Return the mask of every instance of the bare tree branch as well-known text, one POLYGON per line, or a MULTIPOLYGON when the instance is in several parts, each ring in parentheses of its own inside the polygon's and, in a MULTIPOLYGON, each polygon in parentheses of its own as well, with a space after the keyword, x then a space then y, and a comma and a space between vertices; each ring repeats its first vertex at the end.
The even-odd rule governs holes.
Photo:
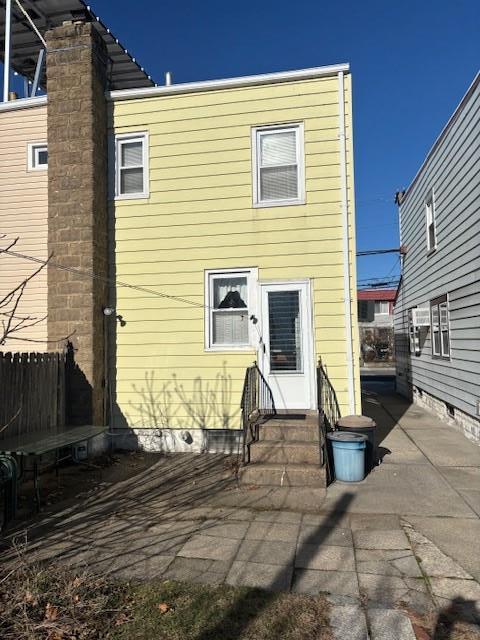
MULTIPOLYGON (((53 254, 51 254, 41 265, 19 283, 16 287, 0 298, 0 314, 6 318, 1 320, 0 341, 0 345, 4 345, 7 339, 12 337, 13 334, 35 326, 45 321, 47 317, 46 315, 42 317, 27 315, 16 315, 26 288, 30 281, 36 277, 49 263, 53 254)), ((6 247, 0 249, 0 254, 10 251, 12 247, 16 245, 19 239, 17 238, 6 247)))
MULTIPOLYGON (((0 308, 2 308, 6 305, 5 300, 10 299, 18 292, 20 292, 20 296, 22 295, 25 288, 27 284, 47 266, 51 259, 53 254, 51 254, 46 261, 41 264, 37 269, 28 276, 2 299, 0 299, 0 308)), ((4 252, 10 249, 0 249, 0 253, 4 252)))
POLYGON ((7 429, 14 421, 22 411, 22 406, 20 406, 18 410, 6 424, 0 428, 0 433, 1 433, 7 429))
MULTIPOLYGON (((1 249, 0 248, 0 253, 4 252, 8 252, 12 247, 16 245, 19 240, 19 236, 12 241, 11 240, 11 244, 5 248, 1 249)), ((2 239, 6 238, 6 234, 2 234, 1 236, 0 234, 0 239, 2 239)))

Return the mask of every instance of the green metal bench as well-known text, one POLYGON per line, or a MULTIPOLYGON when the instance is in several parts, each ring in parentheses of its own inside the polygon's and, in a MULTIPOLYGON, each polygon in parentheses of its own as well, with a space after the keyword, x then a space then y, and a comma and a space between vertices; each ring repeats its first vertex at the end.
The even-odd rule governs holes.
POLYGON ((55 468, 58 477, 58 466, 61 461, 73 458, 72 451, 67 455, 60 458, 60 450, 69 448, 72 450, 74 445, 84 441, 88 441, 106 431, 106 427, 86 425, 77 427, 67 428, 56 432, 33 434, 26 436, 20 436, 0 441, 0 453, 20 458, 21 469, 20 478, 24 472, 24 458, 33 457, 33 478, 36 510, 40 511, 39 463, 45 454, 55 453, 55 468))

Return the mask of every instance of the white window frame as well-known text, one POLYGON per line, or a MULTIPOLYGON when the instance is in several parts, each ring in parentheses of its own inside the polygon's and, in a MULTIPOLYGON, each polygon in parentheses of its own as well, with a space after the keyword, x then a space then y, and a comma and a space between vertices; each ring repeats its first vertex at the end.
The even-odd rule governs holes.
POLYGON ((305 194, 305 164, 304 141, 304 122, 290 123, 253 127, 251 134, 252 157, 253 208, 259 208, 281 206, 301 205, 306 203, 305 194), (297 197, 293 198, 273 200, 260 200, 260 139, 262 134, 266 134, 278 132, 290 132, 292 131, 296 132, 296 147, 298 175, 297 187, 298 187, 297 197))
POLYGON ((375 317, 378 316, 386 316, 390 315, 390 305, 388 301, 382 300, 375 300, 375 305, 379 304, 380 305, 386 305, 387 310, 385 312, 381 311, 377 312, 374 308, 374 313, 375 317))
POLYGON ((420 338, 419 327, 414 324, 413 319, 413 310, 418 307, 415 307, 408 309, 407 314, 408 329, 409 343, 409 348, 410 354, 417 356, 417 357, 421 355, 420 342, 420 338))
POLYGON ((115 200, 149 198, 149 139, 148 132, 134 132, 115 135, 115 200), (123 168, 120 166, 121 152, 121 148, 124 143, 141 142, 143 146, 142 163, 137 168, 143 168, 143 188, 142 192, 125 194, 121 193, 121 172, 123 168))
POLYGON ((40 151, 41 152, 46 150, 48 154, 48 148, 47 141, 38 141, 34 142, 28 143, 27 148, 27 166, 29 171, 43 171, 47 170, 48 166, 48 159, 46 163, 39 163, 38 159, 40 151))
POLYGON ((431 327, 431 338, 432 356, 435 358, 440 358, 446 360, 451 360, 451 350, 452 352, 451 341, 450 321, 449 310, 449 304, 448 295, 442 295, 430 301, 431 327), (446 324, 442 325, 441 316, 441 311, 440 307, 445 304, 447 315, 447 319, 446 324), (445 329, 448 334, 448 343, 449 347, 447 352, 444 351, 443 336, 445 329), (436 332, 433 318, 433 311, 436 307, 438 314, 438 328, 436 332), (435 348, 435 335, 438 331, 439 338, 440 351, 437 352, 435 348))
POLYGON ((253 324, 249 317, 253 316, 257 317, 257 298, 258 276, 258 269, 254 267, 242 268, 237 268, 215 269, 205 270, 205 291, 204 295, 205 305, 205 351, 219 352, 232 351, 251 351, 256 348, 256 344, 253 324), (217 345, 213 343, 213 325, 212 318, 213 312, 213 284, 215 279, 229 277, 239 277, 243 276, 247 278, 247 286, 248 298, 247 302, 248 324, 248 343, 244 344, 225 344, 217 345))
POLYGON ((425 212, 426 234, 427 252, 430 253, 435 251, 437 247, 437 233, 436 222, 435 201, 434 192, 433 187, 425 199, 424 204, 425 212), (433 237, 434 241, 431 246, 429 228, 433 225, 433 237))

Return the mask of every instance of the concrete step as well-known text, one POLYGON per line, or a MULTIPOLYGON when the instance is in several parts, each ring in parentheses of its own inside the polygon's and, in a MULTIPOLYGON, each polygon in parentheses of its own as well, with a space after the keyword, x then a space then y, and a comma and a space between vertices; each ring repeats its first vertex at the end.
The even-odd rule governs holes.
POLYGON ((262 441, 266 440, 275 441, 319 442, 319 431, 317 425, 303 424, 297 426, 295 425, 273 423, 269 421, 259 427, 259 440, 262 441))
POLYGON ((308 415, 304 416, 293 414, 281 414, 274 417, 269 417, 264 424, 268 424, 274 426, 283 426, 281 427, 290 426, 294 427, 307 426, 318 426, 318 415, 308 415))
POLYGON ((287 464, 307 464, 318 465, 320 461, 320 457, 319 444, 314 442, 294 441, 277 441, 264 440, 253 443, 250 447, 250 458, 251 462, 257 462, 287 464))
POLYGON ((299 464, 291 464, 285 465, 279 464, 251 463, 239 469, 239 480, 243 484, 278 487, 315 487, 322 488, 326 487, 326 470, 317 465, 299 464))

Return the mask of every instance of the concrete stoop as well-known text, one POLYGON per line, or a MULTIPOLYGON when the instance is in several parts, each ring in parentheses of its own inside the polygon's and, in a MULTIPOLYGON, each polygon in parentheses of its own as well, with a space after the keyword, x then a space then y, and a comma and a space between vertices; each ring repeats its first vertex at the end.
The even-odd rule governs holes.
POLYGON ((317 487, 324 488, 326 484, 326 470, 320 466, 319 432, 316 415, 298 415, 284 414, 269 420, 259 427, 259 440, 250 445, 250 462, 239 470, 239 479, 242 484, 277 487, 317 487))

